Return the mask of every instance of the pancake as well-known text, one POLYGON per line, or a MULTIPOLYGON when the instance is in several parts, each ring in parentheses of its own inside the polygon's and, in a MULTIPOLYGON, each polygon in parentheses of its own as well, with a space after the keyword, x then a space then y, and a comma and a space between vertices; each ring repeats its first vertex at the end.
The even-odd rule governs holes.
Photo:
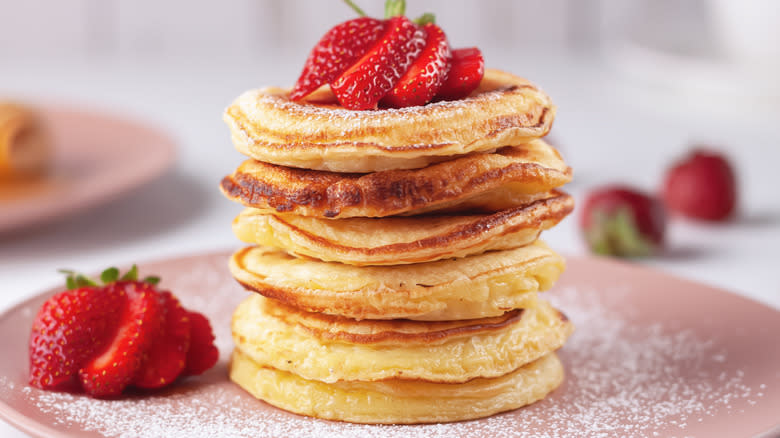
POLYGON ((352 111, 324 101, 321 96, 302 102, 289 101, 289 89, 267 88, 245 92, 228 107, 223 118, 230 128, 234 145, 241 153, 260 161, 293 167, 340 172, 372 172, 393 169, 419 168, 448 157, 478 151, 489 151, 503 146, 519 144, 531 139, 543 137, 550 129, 556 109, 547 95, 528 81, 508 73, 488 69, 479 88, 468 98, 400 109, 384 109, 369 111, 352 111))
POLYGON ((463 383, 453 384, 391 379, 377 382, 337 382, 329 384, 318 381, 304 379, 294 374, 269 367, 259 366, 239 350, 235 350, 229 367, 230 379, 255 397, 277 407, 300 414, 324 419, 363 423, 389 424, 394 423, 428 423, 457 421, 485 417, 496 413, 515 409, 542 399, 562 383, 564 376, 562 365, 556 355, 552 353, 502 376, 494 378, 479 378, 463 383))
POLYGON ((422 167, 450 156, 490 150, 545 136, 550 129, 555 113, 555 108, 547 95, 527 80, 496 70, 487 69, 481 86, 469 98, 399 109, 383 109, 371 111, 352 111, 335 104, 311 101, 293 102, 289 100, 290 89, 266 88, 244 92, 228 107, 223 118, 230 128, 234 146, 243 154, 260 161, 293 167, 338 172, 373 172, 391 169, 410 169, 422 167))
POLYGON ((548 197, 530 204, 490 214, 474 215, 456 215, 421 217, 353 218, 335 220, 287 214, 280 214, 249 208, 237 216, 233 223, 233 230, 237 237, 244 242, 282 249, 293 254, 355 265, 394 265, 433 261, 446 258, 463 257, 491 250, 512 249, 532 243, 543 230, 551 228, 573 210, 574 199, 565 193, 553 192, 548 197))
POLYGON ((296 257, 276 249, 265 247, 248 247, 234 252, 229 264, 232 276, 247 289, 307 311, 319 312, 359 319, 384 319, 403 318, 417 320, 442 320, 469 319, 500 315, 508 310, 523 307, 537 292, 549 289, 564 270, 564 260, 541 241, 517 249, 488 252, 463 258, 394 266, 357 266, 325 262, 305 257, 296 257))
POLYGON ((372 381, 388 379, 423 380, 431 382, 461 383, 479 377, 499 377, 560 348, 574 328, 566 317, 543 300, 531 300, 526 308, 511 310, 500 316, 470 320, 429 322, 402 320, 355 320, 347 318, 303 311, 275 300, 253 295, 240 304, 233 315, 232 336, 237 348, 258 364, 293 373, 306 379, 330 383, 338 381, 372 381))
POLYGON ((482 153, 472 154, 413 170, 391 170, 366 174, 348 174, 297 169, 250 160, 241 164, 235 172, 222 180, 221 189, 228 198, 250 207, 306 216, 330 218, 365 217, 381 217, 405 214, 418 214, 435 211, 459 211, 470 210, 494 212, 526 204, 569 182, 572 176, 571 170, 564 162, 556 150, 541 140, 533 140, 518 146, 504 147, 491 154, 482 153))
POLYGON ((48 132, 39 116, 31 109, 21 105, 9 103, 0 103, 0 181, 21 178, 36 176, 42 173, 48 165, 51 155, 51 143, 48 132))

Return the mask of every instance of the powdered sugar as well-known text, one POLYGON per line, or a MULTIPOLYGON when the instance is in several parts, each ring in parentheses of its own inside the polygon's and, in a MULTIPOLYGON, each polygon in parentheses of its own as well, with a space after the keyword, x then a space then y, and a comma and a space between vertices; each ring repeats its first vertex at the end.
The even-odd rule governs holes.
MULTIPOLYGON (((590 436, 686 436, 691 426, 754 404, 759 404, 767 391, 775 389, 765 383, 752 387, 745 384, 745 371, 728 366, 734 358, 713 340, 700 338, 693 331, 660 323, 645 325, 636 323, 629 306, 621 306, 629 297, 629 289, 616 289, 608 293, 569 289, 546 293, 547 297, 567 314, 577 327, 576 332, 560 353, 566 367, 567 381, 548 398, 527 408, 477 421, 448 424, 412 426, 369 426, 313 420, 269 408, 226 381, 224 361, 231 348, 229 321, 231 310, 246 294, 225 273, 224 258, 215 257, 195 264, 188 269, 188 275, 164 276, 165 284, 181 296, 185 305, 204 311, 213 319, 223 357, 219 369, 209 372, 201 379, 193 379, 167 393, 110 401, 102 401, 80 396, 23 388, 23 397, 61 424, 120 437, 319 437, 452 437, 463 436, 521 437, 590 436)), ((14 388, 4 379, 0 384, 0 393, 14 388)))

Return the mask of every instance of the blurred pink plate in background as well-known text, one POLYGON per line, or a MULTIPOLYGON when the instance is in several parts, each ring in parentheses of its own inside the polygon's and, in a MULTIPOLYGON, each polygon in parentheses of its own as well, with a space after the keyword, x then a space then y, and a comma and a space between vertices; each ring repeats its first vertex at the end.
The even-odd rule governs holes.
POLYGON ((49 173, 40 179, 27 182, 0 183, 0 233, 61 218, 84 210, 100 203, 114 199, 160 175, 174 163, 175 142, 162 131, 138 122, 96 111, 84 111, 62 106, 41 106, 39 110, 52 131, 54 154, 49 173))
POLYGON ((287 413, 256 400, 227 380, 226 361, 233 343, 230 338, 230 312, 247 293, 236 284, 227 271, 227 252, 147 263, 141 266, 141 274, 160 274, 163 287, 173 290, 185 306, 204 312, 213 323, 221 358, 217 366, 200 377, 187 379, 167 391, 150 394, 136 394, 117 400, 96 400, 83 396, 42 391, 27 386, 27 333, 39 306, 53 291, 38 295, 0 315, 0 348, 4 354, 0 367, 0 417, 34 436, 49 437, 255 437, 417 437, 421 438, 559 436, 596 437, 618 436, 775 437, 780 430, 780 312, 736 295, 637 266, 593 258, 570 258, 568 270, 555 289, 544 294, 573 321, 578 329, 559 353, 566 367, 566 382, 546 399, 525 408, 479 420, 447 424, 407 426, 369 426, 318 420, 287 413))

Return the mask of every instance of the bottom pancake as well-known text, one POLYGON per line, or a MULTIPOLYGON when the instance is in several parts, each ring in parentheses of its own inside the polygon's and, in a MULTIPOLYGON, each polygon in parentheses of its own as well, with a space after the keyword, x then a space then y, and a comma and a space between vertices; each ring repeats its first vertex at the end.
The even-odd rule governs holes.
POLYGON ((328 383, 304 379, 294 374, 268 367, 259 366, 236 348, 233 353, 229 369, 231 380, 257 398, 277 407, 296 413, 323 419, 372 424, 448 422, 475 419, 518 408, 540 400, 560 385, 564 377, 563 368, 555 353, 551 353, 510 373, 494 378, 478 378, 462 383, 434 383, 417 380, 412 381, 392 379, 370 382, 357 381, 328 383))

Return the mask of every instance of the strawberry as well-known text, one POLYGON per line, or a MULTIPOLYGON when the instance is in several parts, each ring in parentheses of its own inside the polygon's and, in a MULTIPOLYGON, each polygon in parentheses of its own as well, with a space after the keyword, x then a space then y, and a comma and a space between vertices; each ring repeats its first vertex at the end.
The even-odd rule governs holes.
POLYGON ((623 186, 609 186, 592 191, 586 200, 580 219, 580 224, 586 241, 593 253, 626 257, 646 256, 654 253, 662 246, 665 229, 665 213, 662 204, 657 200, 645 194, 623 186))
POLYGON ((117 268, 109 268, 101 274, 101 283, 67 270, 67 290, 55 295, 44 303, 33 322, 30 340, 30 384, 43 389, 82 389, 94 397, 109 397, 118 395, 130 384, 143 388, 156 388, 169 384, 185 372, 198 375, 215 364, 218 355, 210 325, 202 314, 188 312, 170 292, 155 289, 160 278, 148 277, 138 281, 137 267, 133 266, 131 270, 120 278, 117 268), (195 318, 195 323, 190 325, 190 318, 195 318), (190 349, 190 339, 196 347, 190 349))
POLYGON ((163 322, 163 307, 152 284, 134 281, 122 281, 105 286, 109 290, 114 289, 125 295, 126 301, 116 322, 116 326, 104 348, 96 353, 83 367, 78 373, 85 392, 95 397, 110 397, 119 395, 130 383, 139 370, 145 352, 149 349, 158 333, 163 322))
POLYGON ((441 28, 433 23, 427 23, 423 28, 426 34, 426 44, 419 56, 390 91, 382 100, 383 105, 397 108, 427 104, 439 90, 444 82, 450 67, 451 52, 446 36, 441 28))
POLYGON ((484 59, 481 52, 477 47, 471 48, 456 49, 452 51, 451 67, 447 76, 436 97, 441 100, 455 100, 467 97, 472 92, 478 87, 484 75, 484 59))
POLYGON ((384 32, 368 51, 348 69, 341 74, 330 86, 342 106, 349 109, 359 110, 374 109, 381 98, 385 96, 396 84, 409 67, 420 54, 425 45, 424 32, 404 16, 395 16, 388 20, 384 32))
POLYGON ((184 369, 190 344, 190 324, 188 311, 182 307, 178 299, 167 291, 159 292, 158 298, 164 312, 164 323, 159 334, 145 354, 139 371, 131 381, 134 386, 147 389, 163 387, 174 381, 184 369))
POLYGON ((116 291, 105 291, 95 286, 82 286, 56 294, 44 303, 33 322, 29 346, 30 370, 29 382, 33 386, 44 389, 68 389, 76 384, 75 377, 81 367, 96 351, 101 349, 106 341, 106 330, 110 322, 116 319, 125 298, 116 291))
POLYGON ((667 172, 663 190, 663 198, 667 208, 690 218, 713 221, 720 221, 729 218, 735 210, 737 197, 737 184, 734 170, 725 157, 715 152, 700 150, 696 150, 683 160, 677 163, 667 172))
POLYGON ((368 17, 360 17, 340 24, 329 30, 314 47, 306 61, 303 70, 290 95, 290 100, 299 100, 314 91, 322 85, 330 83, 348 68, 368 50, 384 31, 385 26, 383 21, 368 17))
POLYGON ((199 375, 215 365, 219 357, 219 353, 214 343, 215 338, 213 334, 212 328, 207 318, 198 312, 189 311, 190 329, 190 348, 187 354, 186 366, 182 375, 199 375))

